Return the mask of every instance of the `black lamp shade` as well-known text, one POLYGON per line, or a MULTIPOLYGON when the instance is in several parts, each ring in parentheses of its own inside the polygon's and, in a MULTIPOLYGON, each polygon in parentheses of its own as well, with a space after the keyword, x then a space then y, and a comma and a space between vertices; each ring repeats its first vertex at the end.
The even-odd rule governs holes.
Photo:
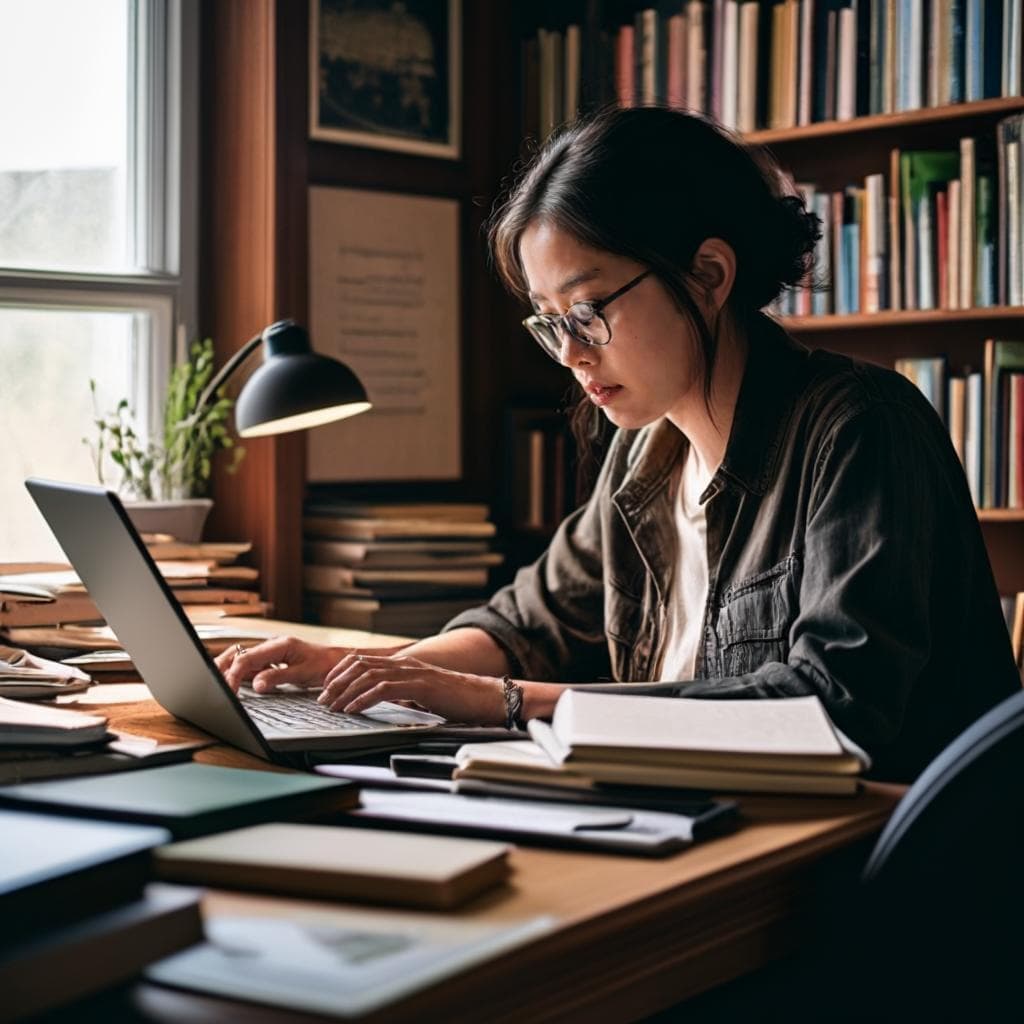
POLYGON ((281 321, 270 326, 262 333, 265 361, 248 379, 237 399, 235 414, 237 432, 242 438, 276 434, 319 425, 363 412, 371 407, 364 388, 353 372, 341 362, 312 352, 308 336, 302 328, 290 321, 281 321))

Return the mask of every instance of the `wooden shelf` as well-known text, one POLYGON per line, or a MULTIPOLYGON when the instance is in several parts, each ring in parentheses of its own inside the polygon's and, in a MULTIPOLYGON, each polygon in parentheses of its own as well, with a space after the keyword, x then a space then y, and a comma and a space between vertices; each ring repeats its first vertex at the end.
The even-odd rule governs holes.
POLYGON ((820 122, 795 128, 759 130, 745 135, 745 140, 755 144, 770 145, 795 144, 809 141, 941 123, 957 120, 1010 114, 1024 108, 1024 97, 1016 96, 941 106, 890 114, 864 116, 845 121, 820 122))
POLYGON ((1007 321, 1024 320, 1024 306, 994 306, 952 310, 904 311, 883 311, 875 313, 789 317, 778 317, 780 323, 788 332, 813 331, 860 330, 868 328, 907 327, 957 323, 969 324, 974 322, 1007 321))
POLYGON ((981 523, 1024 523, 1024 509, 1012 508, 1000 508, 996 509, 984 509, 978 510, 978 518, 981 523))

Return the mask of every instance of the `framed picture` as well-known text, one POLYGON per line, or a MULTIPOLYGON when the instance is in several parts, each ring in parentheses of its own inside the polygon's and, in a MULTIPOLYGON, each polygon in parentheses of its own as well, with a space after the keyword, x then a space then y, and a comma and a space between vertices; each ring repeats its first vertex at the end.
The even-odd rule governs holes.
POLYGON ((461 0, 310 0, 310 135, 315 139, 454 159, 460 156, 461 0))

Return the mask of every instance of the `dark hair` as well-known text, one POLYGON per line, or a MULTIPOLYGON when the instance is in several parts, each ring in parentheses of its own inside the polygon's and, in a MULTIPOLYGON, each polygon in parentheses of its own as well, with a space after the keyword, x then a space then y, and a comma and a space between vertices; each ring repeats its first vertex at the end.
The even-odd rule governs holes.
MULTIPOLYGON (((785 194, 783 176, 767 152, 745 144, 704 117, 659 107, 610 108, 580 119, 554 133, 527 166, 492 213, 488 226, 489 250, 500 277, 512 293, 525 297, 528 290, 519 251, 522 234, 533 221, 547 220, 589 246, 634 259, 654 272, 692 323, 701 341, 705 400, 709 402, 712 371, 717 350, 717 328, 713 335, 685 283, 700 286, 691 273, 692 260, 704 239, 719 238, 729 244, 736 256, 736 278, 727 304, 734 317, 744 323, 787 288, 803 280, 812 268, 815 243, 821 235, 819 218, 806 211, 801 197, 785 194)), ((584 398, 573 415, 573 428, 583 457, 601 431, 598 411, 584 398)))

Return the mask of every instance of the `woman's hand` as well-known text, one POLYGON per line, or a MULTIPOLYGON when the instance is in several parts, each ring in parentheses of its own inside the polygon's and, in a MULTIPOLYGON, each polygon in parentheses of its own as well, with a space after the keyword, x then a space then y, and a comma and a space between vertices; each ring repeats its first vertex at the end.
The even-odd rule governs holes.
MULTIPOLYGON (((317 644, 290 637, 273 637, 250 646, 237 643, 214 659, 228 684, 235 692, 243 683, 249 683, 256 692, 272 691, 282 685, 289 684, 304 688, 321 688, 326 675, 341 659, 362 649, 317 644)), ((378 654, 388 654, 400 651, 402 647, 369 649, 378 654)))
POLYGON ((454 722, 481 725, 505 724, 505 705, 502 681, 496 677, 465 673, 437 667, 414 657, 400 654, 383 655, 378 652, 348 653, 328 672, 318 701, 332 710, 359 714, 380 701, 411 701, 454 722))

